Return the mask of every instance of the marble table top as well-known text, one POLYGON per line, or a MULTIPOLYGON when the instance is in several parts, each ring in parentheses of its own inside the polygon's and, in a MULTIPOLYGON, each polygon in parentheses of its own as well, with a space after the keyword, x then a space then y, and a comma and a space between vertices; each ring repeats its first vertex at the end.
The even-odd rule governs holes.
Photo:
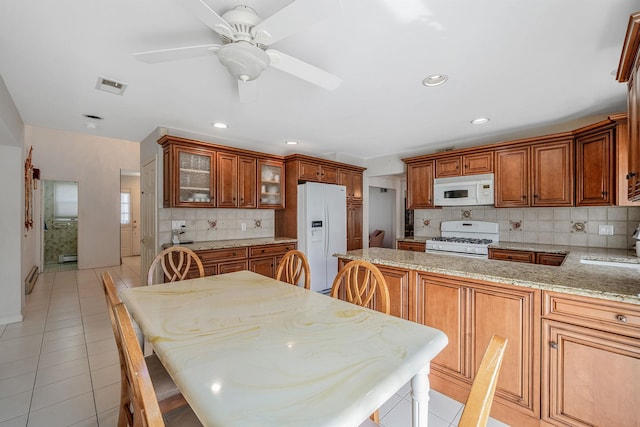
POLYGON ((447 336, 439 330, 380 313, 246 271, 232 273, 172 283, 122 290, 121 296, 125 304, 201 421, 208 426, 357 426, 430 362, 447 345, 447 336))

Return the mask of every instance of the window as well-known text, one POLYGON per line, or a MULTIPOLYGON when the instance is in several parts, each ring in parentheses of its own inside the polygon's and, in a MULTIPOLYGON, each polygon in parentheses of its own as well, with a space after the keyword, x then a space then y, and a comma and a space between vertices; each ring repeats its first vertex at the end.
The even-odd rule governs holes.
POLYGON ((131 219, 130 192, 121 192, 121 214, 120 219, 121 225, 125 225, 130 224, 131 219))
POLYGON ((54 182, 54 215, 56 218, 77 219, 78 213, 78 187, 76 182, 54 182))

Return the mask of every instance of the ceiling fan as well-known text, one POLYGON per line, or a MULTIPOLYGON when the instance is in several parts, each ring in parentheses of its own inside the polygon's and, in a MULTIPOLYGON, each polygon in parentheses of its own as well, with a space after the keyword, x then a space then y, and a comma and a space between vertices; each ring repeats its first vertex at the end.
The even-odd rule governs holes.
POLYGON ((216 54, 232 76, 238 80, 240 100, 249 103, 257 98, 256 80, 267 67, 271 66, 327 90, 334 90, 340 85, 341 79, 336 76, 303 61, 271 48, 270 45, 299 31, 327 16, 333 9, 338 7, 340 0, 295 0, 268 18, 262 20, 253 9, 247 6, 237 6, 220 16, 202 0, 181 0, 182 4, 217 34, 223 44, 207 44, 135 53, 134 57, 146 63, 155 63, 216 54))

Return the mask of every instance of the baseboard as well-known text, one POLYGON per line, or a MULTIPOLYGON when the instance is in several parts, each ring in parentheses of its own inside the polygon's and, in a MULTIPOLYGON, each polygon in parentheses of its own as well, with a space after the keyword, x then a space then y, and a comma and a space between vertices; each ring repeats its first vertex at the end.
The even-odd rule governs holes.
POLYGON ((22 314, 16 314, 18 315, 0 317, 0 325, 6 325, 8 324, 22 322, 23 318, 22 314))

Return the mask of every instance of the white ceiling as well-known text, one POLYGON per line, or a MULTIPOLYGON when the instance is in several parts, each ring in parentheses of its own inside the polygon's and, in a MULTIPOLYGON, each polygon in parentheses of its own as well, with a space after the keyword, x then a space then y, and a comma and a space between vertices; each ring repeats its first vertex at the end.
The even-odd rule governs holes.
MULTIPOLYGON (((339 76, 343 82, 336 91, 327 91, 271 67, 259 77, 259 100, 249 104, 239 103, 236 84, 215 56, 148 65, 131 57, 134 52, 219 42, 219 37, 176 0, 19 0, 0 0, 0 73, 25 124, 137 141, 141 141, 159 126, 193 133, 229 145, 282 154, 296 152, 320 155, 339 153, 368 158, 398 153, 428 153, 439 147, 473 145, 524 133, 538 132, 583 117, 626 110, 626 85, 617 82, 611 72, 617 68, 629 15, 640 9, 640 0, 346 0, 325 19, 273 45, 277 49, 339 76), (99 75, 129 84, 122 97, 94 89, 99 75), (447 73, 449 82, 431 89, 420 85, 423 78, 432 73, 447 73), (103 116, 96 130, 87 129, 83 113, 103 116), (229 123, 228 130, 213 129, 214 120, 229 123), (487 125, 470 125, 471 119, 489 117, 487 125), (301 142, 293 149, 283 143, 292 138, 301 142)), ((219 15, 238 4, 248 4, 266 19, 291 1, 287 0, 206 0, 219 15)))

